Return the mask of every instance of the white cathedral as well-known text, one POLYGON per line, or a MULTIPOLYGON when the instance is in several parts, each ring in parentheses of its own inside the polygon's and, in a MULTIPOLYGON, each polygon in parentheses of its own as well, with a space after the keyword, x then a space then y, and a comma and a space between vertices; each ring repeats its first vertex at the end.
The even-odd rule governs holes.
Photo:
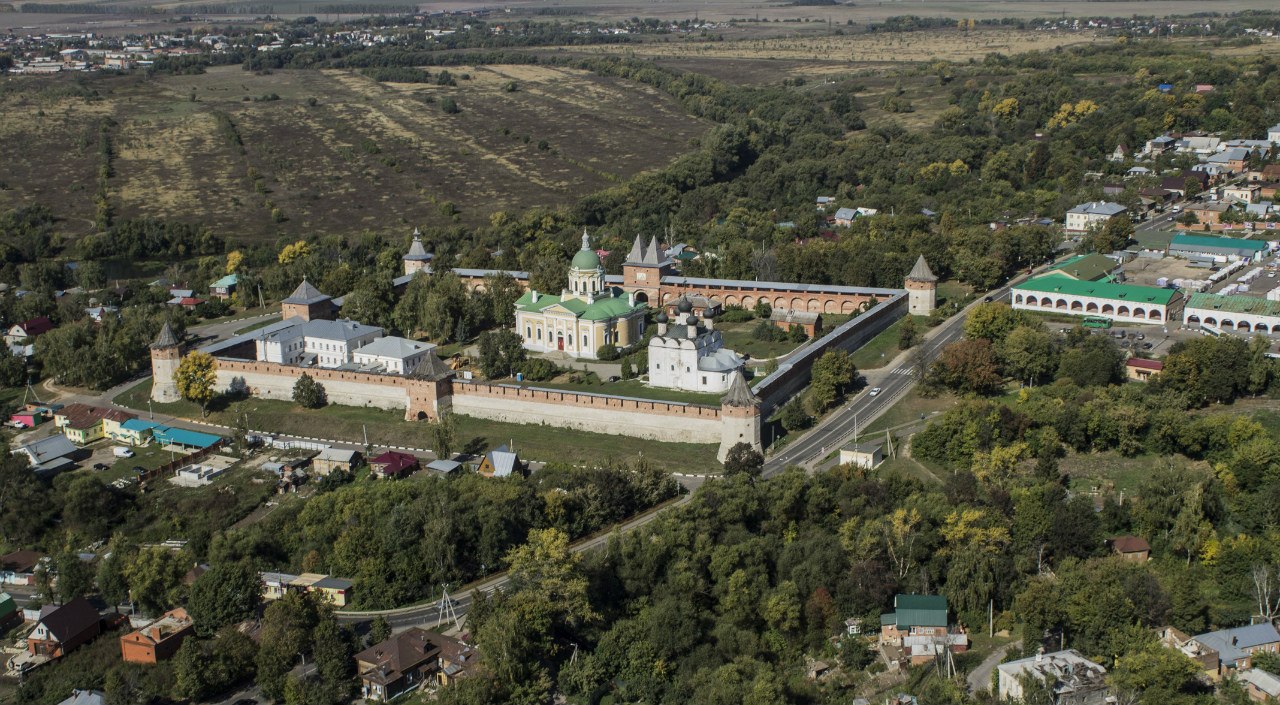
POLYGON ((678 302, 674 323, 664 311, 657 316, 657 334, 650 340, 648 348, 649 377, 648 382, 650 386, 697 392, 724 393, 729 389, 737 373, 744 365, 744 359, 732 350, 724 347, 722 334, 714 328, 713 316, 707 313, 701 321, 692 311, 692 303, 685 297, 678 302))

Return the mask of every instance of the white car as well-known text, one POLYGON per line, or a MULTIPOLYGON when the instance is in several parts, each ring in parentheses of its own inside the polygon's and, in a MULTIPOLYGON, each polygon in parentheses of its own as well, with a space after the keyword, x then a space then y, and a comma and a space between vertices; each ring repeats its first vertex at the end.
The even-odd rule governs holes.
POLYGON ((122 447, 113 447, 113 455, 118 458, 129 458, 134 457, 135 453, 131 449, 122 447))
POLYGON ((879 387, 872 388, 868 393, 870 397, 874 397, 878 395, 883 389, 879 387))

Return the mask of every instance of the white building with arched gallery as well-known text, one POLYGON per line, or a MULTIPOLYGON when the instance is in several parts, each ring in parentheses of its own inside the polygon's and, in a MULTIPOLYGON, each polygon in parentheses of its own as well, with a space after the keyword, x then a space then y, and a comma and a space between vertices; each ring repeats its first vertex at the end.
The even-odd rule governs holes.
POLYGON ((1177 320, 1181 314, 1182 296, 1177 290, 1163 288, 1120 284, 1105 282, 1079 281, 1065 275, 1054 273, 1031 279, 1014 287, 1011 294, 1013 308, 1021 310, 1048 311, 1073 315, 1105 317, 1118 322, 1164 324, 1171 319, 1177 320))

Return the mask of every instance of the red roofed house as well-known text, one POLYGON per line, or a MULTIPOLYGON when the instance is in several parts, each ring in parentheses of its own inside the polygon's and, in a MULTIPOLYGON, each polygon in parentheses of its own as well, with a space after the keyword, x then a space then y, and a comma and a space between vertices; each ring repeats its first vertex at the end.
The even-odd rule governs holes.
POLYGON ((53 329, 53 324, 47 316, 40 316, 11 326, 7 329, 4 337, 6 345, 12 349, 19 347, 25 340, 36 337, 53 329))
POLYGON ((412 455, 390 450, 371 459, 369 463, 373 475, 378 478, 385 479, 399 478, 415 472, 419 467, 419 459, 412 455))
POLYGON ((1126 560, 1141 562, 1147 562, 1150 557, 1150 547, 1147 541, 1143 538, 1130 535, 1126 535, 1109 539, 1108 543, 1115 554, 1126 560))
POLYGON ((101 631, 101 622, 99 613, 83 596, 59 606, 47 605, 41 609, 39 620, 27 639, 29 652, 33 655, 60 658, 96 637, 101 631))
POLYGON ((1125 366, 1127 377, 1132 380, 1141 381, 1147 381, 1154 375, 1162 371, 1163 365, 1162 361, 1144 359, 1135 357, 1127 360, 1125 366))
POLYGON ((67 438, 80 445, 84 445, 100 438, 118 439, 122 436, 121 424, 137 416, 121 410, 87 405, 76 402, 54 412, 54 424, 67 438))
POLYGON ((0 584, 27 585, 35 585, 34 577, 35 571, 41 560, 45 558, 45 554, 36 551, 26 550, 19 550, 0 556, 0 584))

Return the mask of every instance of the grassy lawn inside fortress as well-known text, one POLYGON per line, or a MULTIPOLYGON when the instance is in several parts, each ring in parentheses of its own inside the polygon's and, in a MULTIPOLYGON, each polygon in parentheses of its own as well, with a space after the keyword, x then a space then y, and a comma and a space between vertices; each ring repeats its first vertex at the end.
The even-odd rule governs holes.
MULTIPOLYGON (((473 443, 485 449, 512 443, 521 456, 534 461, 584 464, 599 463, 610 459, 629 460, 642 456, 653 465, 671 471, 704 473, 716 471, 721 467, 716 461, 717 444, 667 443, 532 424, 513 424, 456 415, 459 450, 473 443)), ((231 426, 238 410, 249 415, 249 427, 256 431, 303 437, 315 437, 362 444, 366 428, 369 442, 376 446, 393 445, 433 449, 434 439, 431 424, 403 421, 403 411, 334 405, 314 410, 305 409, 286 401, 252 398, 226 408, 216 403, 205 422, 231 426)), ((115 398, 117 404, 139 410, 145 418, 151 381, 146 379, 115 398)), ((200 419, 200 409, 188 401, 153 405, 154 412, 196 420, 200 419)))
MULTIPOLYGON (((527 382, 517 383, 509 379, 500 381, 501 384, 520 384, 521 386, 596 394, 603 394, 659 401, 679 402, 702 405, 719 406, 723 394, 691 392, 679 390, 654 388, 637 379, 614 382, 602 382, 598 384, 587 383, 559 382, 527 382)), ((568 379, 567 375, 557 379, 568 379)))

